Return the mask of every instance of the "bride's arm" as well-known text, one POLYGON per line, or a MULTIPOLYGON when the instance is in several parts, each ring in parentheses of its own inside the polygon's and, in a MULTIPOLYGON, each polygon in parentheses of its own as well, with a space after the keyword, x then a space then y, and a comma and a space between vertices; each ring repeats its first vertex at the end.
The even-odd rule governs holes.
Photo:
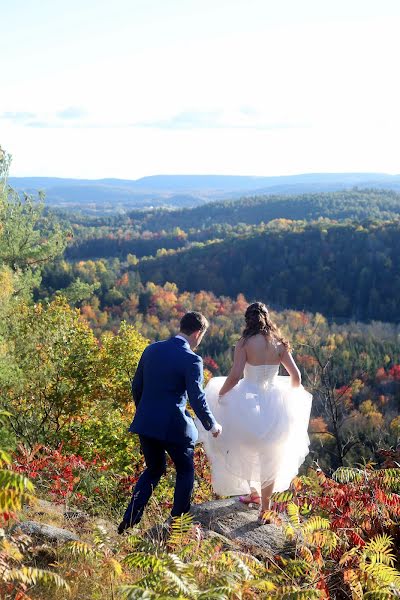
POLYGON ((281 358, 281 362, 287 371, 291 378, 291 383, 292 387, 299 387, 301 384, 301 374, 295 362, 291 353, 285 348, 283 352, 280 357, 281 358))
POLYGON ((234 358, 233 364, 229 374, 224 383, 218 395, 221 396, 231 390, 239 381, 243 376, 243 372, 246 361, 246 351, 244 345, 243 340, 240 340, 235 347, 234 358))

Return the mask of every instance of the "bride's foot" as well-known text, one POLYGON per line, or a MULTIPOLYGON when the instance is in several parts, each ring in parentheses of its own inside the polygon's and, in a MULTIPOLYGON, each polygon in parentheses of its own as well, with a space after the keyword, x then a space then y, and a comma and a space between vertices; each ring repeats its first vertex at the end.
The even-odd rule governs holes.
POLYGON ((239 501, 245 504, 255 504, 260 505, 261 501, 260 496, 256 493, 252 492, 252 493, 242 496, 239 497, 239 501))

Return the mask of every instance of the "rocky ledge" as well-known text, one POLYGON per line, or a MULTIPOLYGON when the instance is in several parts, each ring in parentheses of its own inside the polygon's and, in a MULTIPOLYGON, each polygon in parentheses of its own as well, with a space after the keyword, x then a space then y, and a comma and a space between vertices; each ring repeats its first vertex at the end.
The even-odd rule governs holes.
POLYGON ((293 543, 289 542, 285 536, 282 528, 273 524, 259 525, 257 521, 258 510, 244 505, 236 498, 212 501, 192 506, 192 513, 195 521, 201 524, 206 531, 216 533, 234 542, 243 548, 250 550, 254 555, 267 558, 277 554, 289 556, 293 554, 293 543))

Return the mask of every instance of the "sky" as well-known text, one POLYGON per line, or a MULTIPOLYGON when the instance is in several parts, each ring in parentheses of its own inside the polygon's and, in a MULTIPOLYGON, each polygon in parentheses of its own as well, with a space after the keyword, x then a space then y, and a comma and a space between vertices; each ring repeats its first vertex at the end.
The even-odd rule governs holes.
POLYGON ((50 176, 97 179, 110 177, 132 179, 159 174, 222 174, 266 176, 324 172, 373 172, 400 173, 400 93, 399 62, 400 0, 127 0, 0 0, 0 146, 13 156, 11 171, 12 176, 50 176))

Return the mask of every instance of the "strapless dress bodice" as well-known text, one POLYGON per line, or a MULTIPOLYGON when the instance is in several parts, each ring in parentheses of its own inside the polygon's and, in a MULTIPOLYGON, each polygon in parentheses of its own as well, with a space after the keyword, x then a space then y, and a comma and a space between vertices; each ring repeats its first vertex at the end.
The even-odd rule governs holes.
POLYGON ((247 362, 244 369, 244 379, 248 382, 259 387, 267 387, 271 383, 272 383, 277 376, 279 371, 279 365, 262 364, 264 365, 251 365, 247 362))

